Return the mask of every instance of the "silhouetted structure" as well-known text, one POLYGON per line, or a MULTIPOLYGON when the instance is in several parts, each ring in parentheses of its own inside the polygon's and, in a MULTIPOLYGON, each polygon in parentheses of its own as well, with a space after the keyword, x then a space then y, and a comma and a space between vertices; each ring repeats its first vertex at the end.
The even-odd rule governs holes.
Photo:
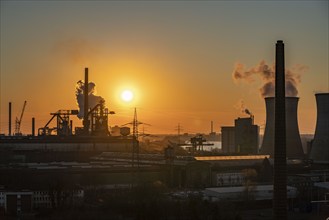
POLYGON ((137 166, 139 169, 139 150, 140 152, 139 139, 138 141, 139 135, 138 126, 142 124, 147 125, 151 125, 149 124, 138 121, 137 116, 137 111, 135 107, 134 112, 134 118, 132 122, 125 124, 122 126, 131 125, 132 125, 133 128, 131 129, 133 130, 132 135, 132 166, 133 168, 135 164, 137 161, 137 166))
POLYGON ((25 100, 23 106, 19 120, 16 116, 15 123, 15 131, 14 135, 17 136, 21 136, 22 134, 20 130, 21 124, 25 109, 26 105, 27 102, 25 100))
POLYGON ((253 116, 246 118, 241 118, 235 119, 235 126, 229 126, 221 127, 222 139, 222 149, 223 153, 238 153, 253 154, 257 154, 258 152, 259 127, 253 124, 253 116))
POLYGON ((84 93, 83 91, 84 97, 84 115, 83 120, 84 130, 84 134, 87 135, 89 134, 89 128, 88 111, 89 113, 88 104, 89 106, 88 100, 89 90, 88 73, 88 68, 85 68, 85 74, 84 89, 84 93))
POLYGON ((282 40, 277 41, 276 48, 275 88, 275 117, 274 150, 274 186, 273 203, 274 219, 278 220, 287 219, 287 176, 286 153, 286 132, 285 99, 285 75, 284 52, 284 45, 282 40))
POLYGON ((223 126, 225 127, 221 127, 222 146, 222 151, 225 153, 235 153, 235 128, 232 126, 223 126))
POLYGON ((235 138, 236 152, 240 153, 251 154, 257 154, 258 152, 258 146, 259 128, 258 126, 253 124, 253 120, 252 116, 247 118, 239 118, 235 120, 235 138))
POLYGON ((34 136, 35 136, 35 119, 33 116, 32 121, 32 128, 31 135, 34 136))
POLYGON ((317 108, 317 120, 315 134, 314 139, 312 143, 312 146, 310 155, 310 159, 314 160, 315 163, 329 163, 329 93, 317 93, 319 94, 315 94, 316 98, 317 108))
MULTIPOLYGON (((297 97, 285 97, 285 103, 286 125, 286 153, 288 158, 303 158, 304 154, 298 126, 297 111, 298 102, 299 98, 297 97)), ((261 154, 269 154, 272 158, 274 155, 274 137, 275 117, 274 113, 275 105, 275 99, 276 98, 272 97, 265 98, 266 108, 266 124, 263 141, 261 149, 261 154)))
POLYGON ((11 124, 12 120, 11 122, 12 118, 11 116, 12 110, 12 104, 13 103, 9 102, 9 122, 8 127, 9 125, 8 130, 8 135, 11 136, 11 124))

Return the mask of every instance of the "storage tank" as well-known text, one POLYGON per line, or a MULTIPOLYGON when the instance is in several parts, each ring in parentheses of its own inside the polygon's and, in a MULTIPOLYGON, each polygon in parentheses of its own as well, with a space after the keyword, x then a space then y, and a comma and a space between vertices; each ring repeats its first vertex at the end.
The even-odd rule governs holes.
POLYGON ((130 128, 128 127, 121 127, 120 130, 120 134, 123 136, 128 136, 130 133, 130 128))
POLYGON ((316 128, 314 137, 311 148, 310 157, 315 163, 329 163, 329 93, 317 93, 319 94, 315 94, 317 106, 317 117, 316 128))
MULTIPOLYGON (((303 158, 304 154, 298 126, 297 113, 297 109, 299 98, 297 97, 285 97, 286 113, 286 154, 288 158, 303 158)), ((260 153, 265 154, 269 154, 272 158, 274 155, 274 128, 275 116, 274 112, 275 108, 275 99, 276 98, 272 97, 265 98, 266 110, 266 125, 264 135, 260 153)))

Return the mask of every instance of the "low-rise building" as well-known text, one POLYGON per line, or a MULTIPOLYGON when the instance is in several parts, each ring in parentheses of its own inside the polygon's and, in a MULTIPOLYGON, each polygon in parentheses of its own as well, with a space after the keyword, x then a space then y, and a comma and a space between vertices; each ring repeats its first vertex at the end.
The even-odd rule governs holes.
POLYGON ((52 192, 44 190, 38 190, 34 191, 28 190, 10 190, 2 188, 0 190, 0 208, 4 209, 4 212, 10 215, 19 215, 23 213, 27 213, 31 212, 35 208, 53 208, 57 206, 60 201, 66 202, 71 204, 68 205, 77 205, 82 203, 84 196, 84 191, 81 187, 73 190, 69 190, 58 192, 54 191, 52 192), (66 201, 63 201, 63 198, 66 198, 66 201))
MULTIPOLYGON (((204 195, 205 199, 212 201, 232 201, 255 200, 272 200, 273 196, 273 185, 248 185, 244 186, 226 187, 206 188, 204 191, 204 195)), ((296 198, 297 194, 297 190, 295 187, 287 186, 287 198, 289 199, 296 198)))

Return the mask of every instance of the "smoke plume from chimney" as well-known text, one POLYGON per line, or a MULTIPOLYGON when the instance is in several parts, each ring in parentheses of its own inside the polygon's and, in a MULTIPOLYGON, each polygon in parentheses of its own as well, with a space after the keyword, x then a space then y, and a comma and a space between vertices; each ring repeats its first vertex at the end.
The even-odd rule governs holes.
MULTIPOLYGON (((84 82, 82 82, 81 80, 77 82, 76 89, 76 97, 79 108, 78 118, 82 119, 84 115, 84 98, 83 94, 84 88, 84 82)), ((90 82, 88 84, 88 107, 89 109, 94 107, 98 104, 103 100, 104 102, 104 99, 100 96, 96 96, 95 85, 95 83, 91 82, 90 82)))
POLYGON ((234 106, 236 109, 241 111, 241 113, 244 113, 250 116, 252 116, 252 114, 250 110, 246 108, 243 100, 241 98, 234 106))
MULTIPOLYGON (((242 80, 246 81, 247 83, 251 83, 255 81, 255 77, 259 77, 262 81, 262 85, 259 90, 262 97, 273 97, 275 89, 274 84, 275 86, 275 69, 274 65, 270 66, 263 60, 260 63, 253 67, 248 69, 241 63, 236 63, 233 71, 232 76, 235 82, 242 80)), ((301 80, 301 74, 308 70, 308 67, 304 65, 294 65, 291 69, 287 69, 285 73, 285 77, 286 81, 285 85, 286 87, 286 97, 295 97, 298 95, 298 91, 297 87, 301 80)))

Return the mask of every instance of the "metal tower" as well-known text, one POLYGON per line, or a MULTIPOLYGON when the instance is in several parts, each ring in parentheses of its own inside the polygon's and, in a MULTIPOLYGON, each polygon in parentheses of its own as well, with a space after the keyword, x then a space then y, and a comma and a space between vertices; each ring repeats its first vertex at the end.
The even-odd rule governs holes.
POLYGON ((149 124, 138 121, 137 116, 137 111, 135 107, 134 109, 134 117, 132 122, 122 125, 123 126, 128 125, 128 124, 133 126, 132 139, 132 167, 134 167, 136 162, 137 162, 137 166, 139 169, 139 143, 138 136, 139 138, 138 126, 142 124, 147 125, 151 125, 149 124))
MULTIPOLYGON (((19 120, 16 116, 15 125, 15 135, 17 136, 21 136, 22 134, 20 130, 22 120, 26 105, 27 102, 25 100, 24 102, 21 114, 19 120)), ((11 106, 10 107, 11 109, 11 106)))

